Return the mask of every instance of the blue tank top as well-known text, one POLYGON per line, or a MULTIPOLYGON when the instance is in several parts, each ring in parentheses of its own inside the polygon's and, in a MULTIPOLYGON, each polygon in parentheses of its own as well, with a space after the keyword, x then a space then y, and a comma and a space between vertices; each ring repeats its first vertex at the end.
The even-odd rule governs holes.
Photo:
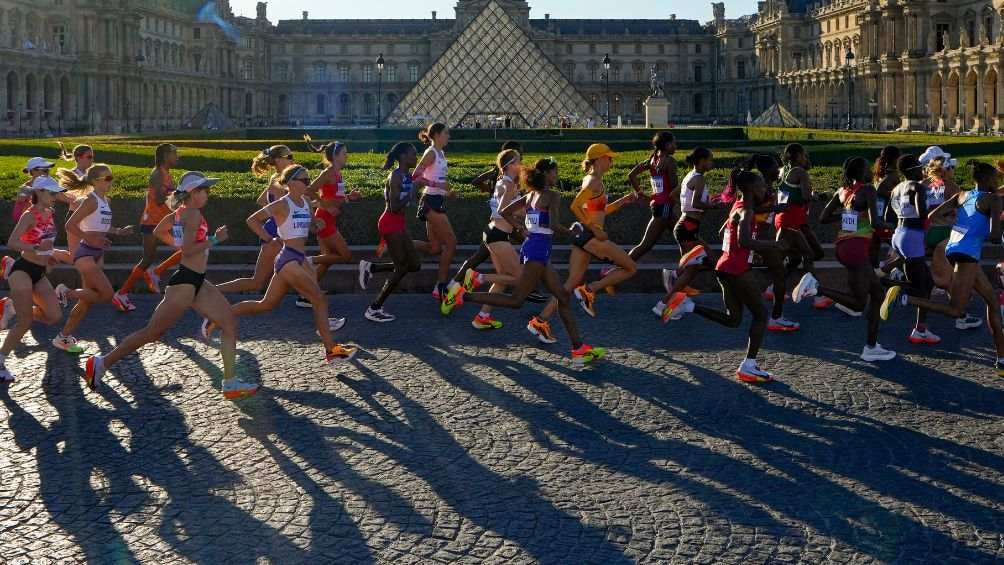
POLYGON ((978 260, 981 259, 983 245, 990 231, 990 218, 985 214, 977 209, 978 200, 984 193, 974 189, 967 194, 966 198, 958 208, 956 222, 952 229, 945 251, 946 255, 954 253, 960 253, 978 260))
MULTIPOLYGON (((278 232, 277 225, 274 219, 270 217, 264 224, 264 229, 270 236, 274 238, 278 236, 278 232)), ((276 197, 269 191, 267 194, 267 202, 271 203, 275 201, 276 197)))
POLYGON ((546 210, 537 209, 531 206, 526 208, 525 224, 529 235, 543 235, 550 236, 554 233, 550 228, 549 212, 546 210))

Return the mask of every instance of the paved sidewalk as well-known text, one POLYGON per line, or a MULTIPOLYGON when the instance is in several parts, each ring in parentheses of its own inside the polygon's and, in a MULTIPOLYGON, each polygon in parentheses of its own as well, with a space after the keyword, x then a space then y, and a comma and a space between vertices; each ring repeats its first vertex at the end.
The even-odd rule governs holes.
MULTIPOLYGON (((198 321, 190 315, 177 330, 114 367, 101 393, 88 392, 80 379, 82 362, 48 346, 55 330, 35 328, 43 348, 31 341, 7 363, 20 379, 0 396, 0 563, 467 563, 976 563, 1004 561, 1004 380, 993 376, 990 340, 984 329, 958 333, 950 322, 931 316, 944 344, 924 348, 907 344, 908 311, 883 328, 880 341, 902 355, 880 366, 859 361, 865 321, 796 305, 786 314, 804 324, 799 334, 768 336, 761 360, 780 380, 759 389, 738 383, 732 375, 744 349, 745 327, 730 331, 693 316, 665 327, 648 311, 656 296, 599 296, 597 320, 577 313, 587 342, 611 348, 610 359, 584 372, 571 369, 564 332, 555 318, 559 344, 542 347, 522 327, 531 310, 497 313, 507 328, 484 334, 470 328, 471 306, 444 320, 428 296, 393 296, 386 305, 399 321, 379 326, 362 318, 367 296, 332 296, 331 310, 350 317, 339 337, 364 348, 354 364, 327 368, 308 313, 287 302, 277 314, 241 320, 240 373, 265 384, 257 397, 233 403, 221 399, 216 349, 193 339, 198 321)), ((133 315, 97 308, 79 337, 91 352, 145 323, 154 302, 141 298, 133 315)))

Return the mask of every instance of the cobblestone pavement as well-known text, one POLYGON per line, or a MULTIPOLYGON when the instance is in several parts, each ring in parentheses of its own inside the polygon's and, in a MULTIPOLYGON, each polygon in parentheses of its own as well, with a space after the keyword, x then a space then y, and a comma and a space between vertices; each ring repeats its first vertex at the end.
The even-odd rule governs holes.
MULTIPOLYGON (((745 330, 726 330, 693 316, 665 327, 648 311, 654 296, 600 296, 598 320, 578 315, 588 341, 612 348, 608 362, 576 372, 567 361, 567 342, 541 347, 521 328, 528 312, 499 312, 506 329, 482 334, 470 328, 471 306, 444 321, 427 296, 394 296, 387 305, 399 321, 381 326, 362 319, 366 296, 332 296, 331 312, 348 314, 349 325, 337 335, 363 347, 357 361, 337 369, 324 366, 308 313, 286 302, 279 313, 241 321, 240 371, 265 383, 258 397, 233 403, 221 400, 216 350, 193 339, 197 320, 190 315, 177 330, 116 366, 100 393, 87 392, 80 378, 82 362, 47 346, 55 330, 43 329, 8 364, 20 377, 0 398, 0 563, 92 562, 213 563, 777 563, 972 563, 1004 561, 1004 380, 993 377, 989 336, 983 331, 958 332, 950 322, 935 318, 932 328, 946 339, 941 346, 923 348, 906 344, 907 312, 884 328, 881 340, 902 356, 879 367, 858 360, 865 321, 793 306, 789 314, 805 324, 798 335, 769 335, 762 358, 780 382, 756 389, 733 379, 745 340, 745 330)), ((144 323, 153 302, 140 299, 134 315, 97 310, 80 336, 90 350, 109 348, 108 329, 120 336, 144 323)))

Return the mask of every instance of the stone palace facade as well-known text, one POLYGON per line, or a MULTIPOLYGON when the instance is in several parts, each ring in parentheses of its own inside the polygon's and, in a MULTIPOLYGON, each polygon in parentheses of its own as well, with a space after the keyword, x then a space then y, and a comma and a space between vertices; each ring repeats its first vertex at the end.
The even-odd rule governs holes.
POLYGON ((744 123, 778 101, 809 126, 858 128, 980 130, 1001 128, 999 60, 1004 44, 1000 0, 833 0, 810 3, 803 0, 764 0, 757 14, 726 20, 724 3, 712 4, 712 19, 706 23, 653 13, 653 19, 567 19, 533 16, 525 0, 458 0, 453 17, 409 20, 319 20, 308 17, 270 22, 265 2, 258 4, 256 18, 234 16, 226 0, 115 0, 106 3, 93 0, 0 0, 0 99, 5 111, 0 130, 3 135, 37 135, 59 132, 123 132, 168 130, 221 122, 238 127, 284 125, 369 125, 438 119, 438 102, 451 107, 447 117, 485 124, 504 115, 518 126, 556 125, 565 116, 580 124, 589 121, 642 125, 652 69, 664 84, 672 123, 744 123), (491 93, 514 84, 529 94, 518 100, 491 93))

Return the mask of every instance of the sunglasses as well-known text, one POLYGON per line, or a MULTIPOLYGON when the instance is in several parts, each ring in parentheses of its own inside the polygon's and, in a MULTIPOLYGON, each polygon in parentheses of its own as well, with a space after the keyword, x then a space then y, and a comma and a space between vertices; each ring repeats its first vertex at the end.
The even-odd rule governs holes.
POLYGON ((108 176, 98 177, 97 180, 107 181, 109 182, 114 180, 114 176, 112 175, 106 175, 108 176))
POLYGON ((308 184, 311 182, 310 181, 309 177, 297 177, 289 180, 297 181, 304 184, 308 184))

